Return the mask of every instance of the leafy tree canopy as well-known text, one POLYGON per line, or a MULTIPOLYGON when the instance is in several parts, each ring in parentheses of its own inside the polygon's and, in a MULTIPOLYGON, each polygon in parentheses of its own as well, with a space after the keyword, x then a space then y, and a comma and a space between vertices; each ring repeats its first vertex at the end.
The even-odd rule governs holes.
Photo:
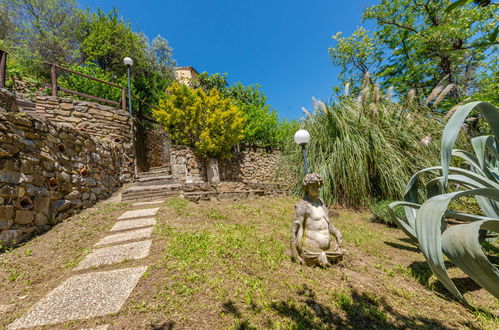
POLYGON ((463 98, 476 92, 477 83, 491 72, 484 69, 489 61, 487 56, 497 50, 497 38, 496 29, 498 18, 495 5, 467 3, 448 11, 445 10, 453 3, 449 0, 382 0, 380 4, 367 8, 363 14, 363 21, 373 21, 375 25, 374 31, 370 32, 360 26, 350 37, 343 37, 340 33, 332 37, 338 42, 328 50, 333 63, 342 69, 341 78, 345 80, 360 81, 360 77, 368 71, 385 87, 393 85, 398 92, 405 93, 411 89, 415 89, 419 95, 426 95, 443 80, 447 84, 456 84, 457 87, 451 95, 455 103, 463 98))

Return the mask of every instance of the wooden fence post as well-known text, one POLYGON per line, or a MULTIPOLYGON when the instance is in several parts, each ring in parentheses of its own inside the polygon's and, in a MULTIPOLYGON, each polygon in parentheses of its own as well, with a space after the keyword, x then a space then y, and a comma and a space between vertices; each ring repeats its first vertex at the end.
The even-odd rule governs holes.
POLYGON ((52 96, 56 97, 57 95, 57 76, 56 67, 57 66, 53 65, 51 67, 51 84, 52 96))
POLYGON ((126 112, 126 88, 122 88, 121 99, 121 109, 126 112))
POLYGON ((0 88, 4 88, 5 87, 6 71, 6 67, 7 53, 4 51, 0 50, 0 88))

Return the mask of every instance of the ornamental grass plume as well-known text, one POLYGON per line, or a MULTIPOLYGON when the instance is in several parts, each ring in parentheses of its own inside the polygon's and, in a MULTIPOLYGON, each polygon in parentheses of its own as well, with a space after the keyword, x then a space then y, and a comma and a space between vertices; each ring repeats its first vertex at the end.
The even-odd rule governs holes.
POLYGON ((369 72, 366 72, 364 76, 363 87, 365 87, 369 85, 370 81, 370 76, 369 72))
POLYGON ((302 107, 302 111, 306 114, 307 118, 311 118, 312 116, 308 110, 306 108, 302 107))
POLYGON ((448 120, 458 108, 462 106, 462 104, 457 104, 449 110, 444 117, 445 120, 448 120))
POLYGON ((379 103, 380 99, 380 88, 378 83, 376 83, 376 84, 373 91, 373 102, 375 103, 379 103))
POLYGON ((413 103, 414 100, 416 95, 416 91, 415 89, 411 89, 408 93, 407 96, 407 102, 409 105, 413 103))
POLYGON ((449 83, 438 96, 434 103, 433 102, 433 106, 437 106, 445 97, 448 94, 454 89, 456 85, 452 83, 450 85, 449 83))
POLYGON ((394 86, 390 86, 388 89, 386 98, 388 102, 390 102, 393 94, 394 88, 394 86))
POLYGON ((437 97, 441 92, 444 88, 443 86, 439 85, 434 88, 428 96, 426 100, 425 101, 425 105, 427 105, 437 97))
POLYGON ((348 81, 347 83, 345 83, 344 91, 344 95, 346 98, 349 94, 349 90, 350 84, 348 81))
POLYGON ((323 103, 325 102, 319 101, 318 102, 319 108, 320 108, 323 114, 327 114, 328 110, 325 104, 323 103))
POLYGON ((362 92, 361 97, 362 95, 361 103, 364 107, 367 104, 369 96, 370 91, 369 86, 365 86, 362 90, 362 92))

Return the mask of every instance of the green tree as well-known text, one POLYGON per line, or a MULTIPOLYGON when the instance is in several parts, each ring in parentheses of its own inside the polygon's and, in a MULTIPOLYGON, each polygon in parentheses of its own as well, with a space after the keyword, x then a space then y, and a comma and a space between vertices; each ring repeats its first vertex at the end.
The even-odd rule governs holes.
POLYGON ((352 37, 339 39, 338 44, 330 49, 333 62, 341 67, 344 72, 354 75, 362 72, 365 67, 358 65, 359 57, 365 63, 377 63, 380 58, 384 59, 378 69, 371 73, 385 87, 392 85, 402 94, 411 89, 415 89, 419 95, 427 95, 441 81, 447 84, 453 84, 457 86, 452 93, 454 103, 472 92, 471 87, 476 83, 477 74, 487 61, 487 55, 497 49, 497 40, 490 41, 490 36, 494 34, 498 19, 494 6, 477 6, 471 3, 448 11, 444 10, 451 4, 451 0, 382 0, 380 4, 367 8, 363 14, 363 20, 369 20, 375 23, 374 33, 370 36, 362 30, 357 30, 352 37))
POLYGON ((243 112, 247 120, 245 125, 243 142, 251 144, 251 143, 266 147, 277 146, 277 135, 279 127, 279 120, 276 111, 272 110, 266 102, 267 99, 260 89, 259 85, 244 86, 239 82, 227 88, 226 94, 233 99, 243 112))
POLYGON ((196 153, 202 156, 215 158, 230 156, 231 150, 242 138, 245 119, 243 113, 234 103, 232 99, 221 96, 217 89, 211 89, 209 93, 200 88, 193 89, 175 82, 166 90, 164 97, 160 100, 158 109, 153 110, 153 116, 162 124, 174 143, 193 147, 196 153))
POLYGON ((1 15, 0 24, 1 28, 0 36, 4 41, 4 46, 15 52, 17 56, 22 56, 25 61, 42 60, 59 63, 76 63, 80 58, 79 44, 86 34, 84 27, 88 19, 88 12, 79 9, 75 0, 48 0, 44 1, 28 0, 0 0, 0 9, 1 15))
POLYGON ((159 35, 150 43, 145 34, 135 32, 130 28, 130 23, 124 21, 119 17, 117 8, 108 13, 99 10, 92 15, 88 28, 89 32, 81 45, 82 53, 87 62, 92 62, 96 64, 105 72, 110 74, 109 78, 114 81, 119 81, 126 73, 126 68, 123 62, 123 58, 128 56, 132 58, 134 62, 132 70, 133 77, 132 82, 135 96, 150 104, 156 104, 166 88, 173 79, 173 70, 175 63, 172 57, 172 51, 166 39, 159 35))

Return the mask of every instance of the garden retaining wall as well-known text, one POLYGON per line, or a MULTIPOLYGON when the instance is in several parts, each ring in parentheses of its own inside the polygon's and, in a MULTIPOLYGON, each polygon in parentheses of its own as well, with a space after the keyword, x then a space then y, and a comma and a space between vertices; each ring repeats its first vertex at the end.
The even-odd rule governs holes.
MULTIPOLYGON (((130 175, 128 160, 122 156, 127 152, 124 142, 99 138, 73 126, 59 124, 60 120, 48 119, 24 113, 9 113, 0 111, 0 239, 3 245, 10 245, 38 231, 43 231, 53 224, 61 221, 82 209, 89 207, 98 201, 109 197, 130 175)), ((70 107, 59 104, 53 104, 49 111, 69 111, 70 107)), ((116 136, 127 137, 125 132, 116 132, 116 136)), ((82 106, 79 100, 71 107, 82 106)), ((82 117, 92 121, 96 117, 82 117)), ((101 115, 107 119, 112 117, 101 115)))
MULTIPOLYGON (((280 152, 276 150, 268 152, 261 149, 255 150, 246 150, 238 152, 234 152, 232 158, 218 160, 220 181, 270 184, 280 182, 276 177, 275 173, 280 157, 280 152)), ((171 147, 170 162, 172 169, 172 173, 179 176, 181 182, 207 182, 206 165, 206 160, 194 154, 193 150, 188 147, 175 145, 171 147)))

